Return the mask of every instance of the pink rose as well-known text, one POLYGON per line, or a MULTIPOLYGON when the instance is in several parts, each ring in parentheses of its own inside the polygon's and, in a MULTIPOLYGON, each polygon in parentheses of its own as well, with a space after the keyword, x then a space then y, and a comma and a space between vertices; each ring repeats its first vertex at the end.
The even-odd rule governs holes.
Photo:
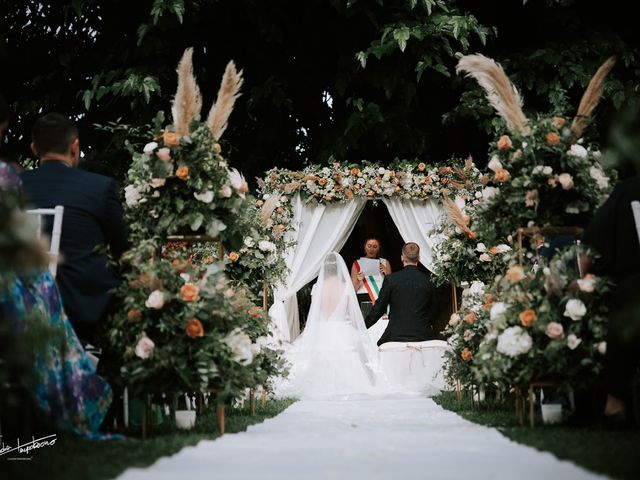
POLYGON ((165 161, 170 161, 171 159, 170 153, 170 149, 165 147, 166 148, 160 148, 156 153, 157 156, 160 160, 165 161))
POLYGON ((559 323, 555 322, 550 322, 547 326, 545 330, 546 335, 550 338, 552 339, 556 339, 561 338, 564 334, 563 326, 559 323))

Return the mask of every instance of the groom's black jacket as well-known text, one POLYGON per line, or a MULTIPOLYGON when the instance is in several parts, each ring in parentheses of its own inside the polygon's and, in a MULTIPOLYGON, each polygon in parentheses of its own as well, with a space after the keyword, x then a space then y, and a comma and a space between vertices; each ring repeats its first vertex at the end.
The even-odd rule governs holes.
POLYGON ((399 341, 422 341, 434 338, 432 323, 429 313, 432 307, 434 291, 429 275, 420 271, 417 266, 408 265, 401 270, 386 277, 379 293, 379 297, 370 313, 366 316, 365 323, 368 329, 386 312, 387 306, 390 306, 388 326, 379 340, 378 345, 388 342, 399 341))

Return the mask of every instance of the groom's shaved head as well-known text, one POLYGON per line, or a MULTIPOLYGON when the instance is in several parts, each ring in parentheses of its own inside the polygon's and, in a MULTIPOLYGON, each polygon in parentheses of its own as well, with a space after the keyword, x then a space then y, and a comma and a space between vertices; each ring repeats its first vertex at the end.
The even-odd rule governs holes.
POLYGON ((404 245, 402 249, 402 254, 404 257, 405 261, 412 263, 416 263, 417 264, 419 260, 420 250, 419 246, 413 242, 409 242, 404 245))

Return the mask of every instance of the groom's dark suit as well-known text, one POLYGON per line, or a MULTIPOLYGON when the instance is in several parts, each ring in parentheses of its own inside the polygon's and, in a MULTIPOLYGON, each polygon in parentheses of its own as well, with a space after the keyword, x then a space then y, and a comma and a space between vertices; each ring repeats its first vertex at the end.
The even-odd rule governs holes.
POLYGON ((364 320, 368 329, 386 312, 387 306, 390 306, 389 319, 389 324, 379 340, 378 345, 388 342, 399 341, 422 341, 431 339, 435 337, 430 316, 430 308, 432 308, 433 286, 428 275, 420 271, 417 266, 407 265, 401 270, 386 277, 374 307, 364 320))
POLYGON ((115 271, 107 265, 106 254, 95 251, 97 245, 108 245, 116 258, 127 248, 127 239, 121 204, 117 194, 116 182, 111 178, 70 167, 59 161, 47 160, 37 169, 21 173, 24 191, 31 207, 50 208, 59 205, 64 206, 64 211, 60 249, 62 257, 56 280, 62 296, 64 308, 74 327, 94 328, 106 311, 112 296, 112 291, 118 284, 118 278, 115 271))

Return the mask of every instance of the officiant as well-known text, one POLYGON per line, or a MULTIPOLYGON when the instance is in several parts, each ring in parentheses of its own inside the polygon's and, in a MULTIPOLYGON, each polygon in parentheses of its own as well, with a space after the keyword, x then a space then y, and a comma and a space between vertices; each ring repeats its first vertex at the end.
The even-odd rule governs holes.
POLYGON ((371 235, 366 237, 363 244, 364 252, 364 256, 354 261, 351 268, 351 280, 356 291, 361 310, 365 318, 369 313, 378 297, 385 276, 392 273, 390 262, 384 258, 380 258, 381 243, 378 237, 371 235))

